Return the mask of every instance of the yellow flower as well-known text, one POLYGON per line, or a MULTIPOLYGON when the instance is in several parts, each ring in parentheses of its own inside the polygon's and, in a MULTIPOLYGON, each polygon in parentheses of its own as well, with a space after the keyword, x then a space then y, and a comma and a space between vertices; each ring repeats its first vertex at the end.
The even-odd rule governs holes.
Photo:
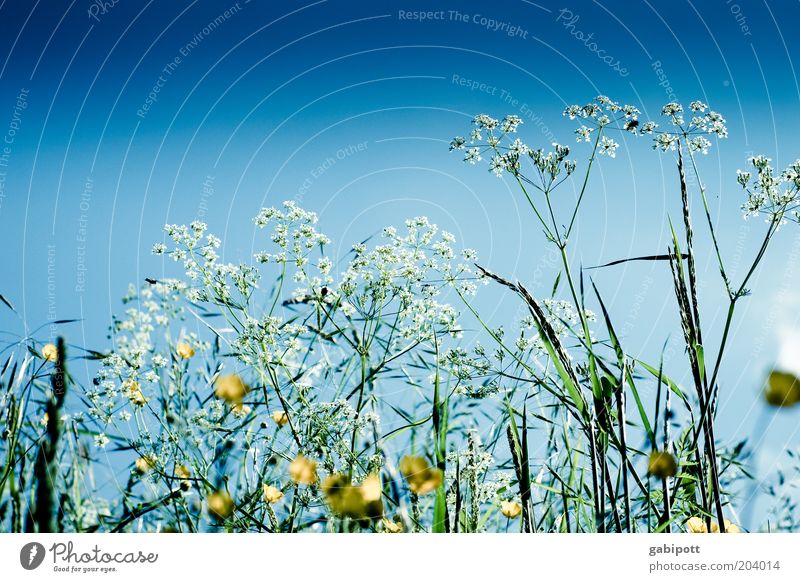
POLYGON ((403 528, 402 523, 396 520, 395 521, 391 521, 385 518, 382 519, 384 533, 403 533, 403 528))
POLYGON ((227 492, 223 490, 219 490, 210 494, 207 499, 208 511, 211 516, 221 520, 227 519, 234 512, 234 504, 233 500, 227 492))
POLYGON ((671 453, 663 451, 655 451, 650 454, 649 461, 648 472, 649 474, 662 479, 675 476, 678 468, 676 459, 671 453))
POLYGON ((371 475, 365 478, 361 485, 352 485, 348 476, 339 474, 332 474, 325 479, 322 485, 322 490, 326 497, 326 501, 333 512, 338 515, 355 519, 378 518, 383 514, 382 496, 382 489, 380 479, 377 475, 371 475))
POLYGON ((181 478, 180 486, 182 490, 187 491, 192 488, 192 483, 189 479, 191 476, 191 472, 189 468, 184 465, 180 465, 176 467, 175 472, 176 477, 181 478))
POLYGON ((42 355, 44 359, 50 362, 56 362, 58 358, 58 351, 56 345, 49 343, 44 345, 42 349, 42 355))
POLYGON ((242 404, 243 403, 238 403, 233 406, 233 415, 239 418, 243 418, 247 416, 252 410, 250 406, 242 404))
POLYGON ((135 468, 138 473, 142 474, 146 473, 150 470, 155 467, 156 463, 155 459, 151 456, 147 455, 137 458, 135 461, 135 468))
MULTIPOLYGON (((690 533, 708 533, 708 530, 705 519, 695 516, 688 519, 686 523, 687 531, 690 533)), ((741 533, 740 527, 726 519, 724 520, 725 528, 725 533, 741 533)), ((718 523, 712 519, 711 526, 711 533, 719 533, 720 529, 718 523)))
POLYGON ((281 427, 287 424, 289 420, 288 416, 285 412, 281 411, 276 411, 271 414, 272 420, 281 427))
POLYGON ((707 533, 708 529, 705 520, 700 517, 694 516, 687 519, 686 525, 688 533, 707 533))
POLYGON ((190 359, 195 355, 195 351, 189 343, 183 342, 178 342, 176 346, 176 351, 179 357, 186 359, 190 359))
POLYGON ((149 401, 143 394, 139 383, 131 379, 128 379, 123 382, 122 386, 124 394, 130 401, 130 402, 136 406, 143 406, 149 401))
POLYGON ((769 405, 779 407, 788 407, 800 402, 800 380, 794 375, 788 372, 772 371, 769 375, 766 387, 764 393, 764 398, 769 405))
POLYGON ((382 488, 380 477, 376 474, 369 474, 362 482, 360 488, 360 492, 365 504, 365 516, 372 518, 376 518, 383 515, 382 488))
POLYGON ((263 490, 265 501, 270 504, 274 504, 284 497, 283 491, 271 485, 265 484, 263 486, 263 490))
POLYGON ((400 462, 400 469, 408 483, 410 489, 414 494, 423 495, 433 491, 441 485, 443 481, 442 471, 437 468, 430 467, 424 458, 416 456, 404 456, 400 462))
POLYGON ((242 380, 238 375, 234 374, 220 376, 215 383, 215 396, 220 399, 224 400, 229 403, 236 404, 240 404, 244 397, 251 389, 242 380))
POLYGON ((735 524, 726 519, 724 520, 725 526, 725 532, 733 534, 734 533, 741 533, 741 531, 739 527, 735 524))
POLYGON ((316 471, 317 465, 315 461, 307 459, 306 457, 300 454, 291 462, 288 469, 291 479, 298 484, 309 485, 317 482, 318 478, 316 471))
POLYGON ((522 510, 522 506, 519 502, 513 501, 501 501, 501 513, 506 517, 512 519, 517 517, 521 514, 522 510))

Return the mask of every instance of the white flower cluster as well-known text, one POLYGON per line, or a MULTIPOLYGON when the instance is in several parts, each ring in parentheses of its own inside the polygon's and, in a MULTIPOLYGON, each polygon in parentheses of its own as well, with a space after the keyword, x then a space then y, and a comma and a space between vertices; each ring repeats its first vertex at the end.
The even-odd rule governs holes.
POLYGON ((193 221, 189 226, 170 224, 165 225, 164 230, 176 246, 170 250, 163 242, 153 246, 153 254, 169 256, 176 262, 182 263, 188 278, 198 283, 187 291, 187 297, 194 302, 208 301, 229 302, 234 300, 233 289, 237 289, 241 295, 248 295, 258 284, 258 272, 250 265, 237 265, 220 262, 217 250, 220 245, 220 239, 213 235, 204 235, 208 225, 199 221, 193 221))
POLYGON ((272 227, 271 240, 278 249, 278 253, 259 253, 255 256, 260 263, 267 263, 272 262, 282 264, 290 261, 299 269, 305 266, 309 254, 313 249, 322 247, 330 242, 327 236, 318 232, 315 228, 318 218, 316 213, 304 210, 292 201, 284 201, 282 210, 273 207, 263 208, 254 219, 257 226, 262 229, 268 226, 272 227))
MULTIPOLYGON (((577 142, 591 142, 591 134, 597 130, 602 130, 609 126, 639 135, 651 133, 656 124, 647 123, 640 127, 638 119, 640 113, 639 109, 632 105, 618 103, 601 94, 591 102, 584 105, 571 105, 565 108, 563 115, 573 120, 578 119, 583 122, 575 131, 577 142)), ((619 145, 615 140, 603 135, 598 140, 598 153, 614 158, 619 145)))
POLYGON ((485 114, 480 114, 473 119, 474 128, 470 135, 469 148, 465 138, 458 136, 450 142, 450 150, 465 150, 464 162, 475 164, 483 159, 484 154, 491 153, 489 170, 499 177, 506 173, 518 177, 522 175, 522 160, 529 157, 538 170, 551 176, 551 182, 559 174, 562 168, 569 174, 575 169, 575 162, 565 160, 569 152, 568 148, 554 144, 556 151, 547 154, 541 149, 532 149, 518 138, 511 139, 509 135, 516 132, 522 121, 517 115, 508 115, 500 121, 485 114))
POLYGON ((676 102, 671 102, 662 107, 662 115, 667 117, 676 130, 667 132, 656 132, 653 147, 662 151, 675 150, 680 140, 685 139, 690 152, 699 152, 706 155, 712 144, 706 135, 714 135, 721 139, 728 138, 728 133, 725 120, 719 113, 708 109, 707 105, 700 101, 692 101, 688 108, 691 118, 687 124, 683 105, 676 102))
POLYGON ((774 170, 770 164, 770 159, 760 155, 748 158, 755 174, 750 171, 737 170, 737 180, 747 194, 747 199, 742 207, 745 217, 754 216, 761 214, 766 215, 768 221, 781 224, 790 219, 800 222, 800 214, 798 210, 800 203, 800 160, 797 160, 785 168, 779 175, 775 175, 774 170))
POLYGON ((330 402, 313 403, 299 408, 294 414, 294 421, 304 427, 303 454, 323 459, 327 469, 331 472, 347 467, 351 459, 350 438, 354 431, 361 435, 372 429, 380 431, 380 415, 371 411, 359 413, 344 398, 330 402))
MULTIPOLYGON (((182 317, 183 309, 180 303, 186 293, 186 284, 174 279, 166 279, 152 283, 148 283, 138 292, 132 285, 123 301, 127 305, 139 304, 138 308, 131 306, 126 309, 124 318, 115 318, 111 329, 115 343, 114 350, 104 358, 96 377, 96 389, 88 392, 87 397, 93 405, 91 416, 104 423, 111 422, 113 413, 120 408, 120 398, 133 407, 140 395, 144 399, 151 386, 158 384, 162 377, 162 371, 168 364, 168 359, 156 349, 157 338, 166 332, 173 321, 182 317), (133 386, 137 394, 130 394, 133 386)), ((187 334, 183 340, 199 352, 208 349, 208 343, 201 341, 193 334, 187 334)), ((123 422, 130 418, 130 406, 123 406, 117 415, 123 422)))
POLYGON ((452 246, 455 240, 452 234, 441 231, 424 216, 405 221, 405 234, 399 234, 394 227, 385 228, 382 235, 386 242, 370 250, 363 243, 354 247, 355 256, 341 276, 337 293, 341 298, 341 309, 348 317, 356 315, 368 318, 385 311, 393 300, 399 301, 397 323, 401 337, 423 339, 431 338, 438 329, 456 336, 460 330, 457 320, 457 312, 453 307, 436 299, 445 289, 452 288, 464 295, 474 295, 477 285, 468 277, 472 274, 471 264, 477 257, 475 251, 467 249, 461 251, 460 260, 456 261, 456 252, 452 246))

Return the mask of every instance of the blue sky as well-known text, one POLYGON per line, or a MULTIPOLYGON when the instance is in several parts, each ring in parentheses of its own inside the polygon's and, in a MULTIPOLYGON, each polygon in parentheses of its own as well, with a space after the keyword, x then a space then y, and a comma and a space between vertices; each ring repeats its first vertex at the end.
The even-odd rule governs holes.
MULTIPOLYGON (((797 2, 629 2, 620 1, 376 2, 140 1, 0 0, 0 127, 6 154, 0 169, 0 243, 5 274, 0 291, 16 305, 19 316, 1 314, 2 329, 20 336, 46 324, 36 337, 49 339, 49 319, 81 318, 63 329, 74 343, 102 349, 108 323, 128 285, 171 271, 148 251, 161 237, 162 224, 202 218, 223 238, 226 259, 245 259, 259 247, 251 218, 260 207, 293 198, 321 215, 321 226, 343 250, 386 225, 423 213, 478 252, 486 266, 529 282, 538 294, 548 293, 556 268, 542 236, 511 186, 446 151, 451 136, 466 133, 475 113, 521 115, 523 139, 535 146, 573 142, 572 124, 560 117, 564 104, 585 102, 600 93, 641 108, 644 118, 656 118, 663 102, 702 99, 727 117, 730 136, 703 159, 702 171, 733 280, 741 278, 765 225, 742 220, 735 171, 752 153, 765 153, 780 167, 800 156, 800 90, 792 56, 800 51, 793 27, 800 14, 797 2)), ((643 138, 625 140, 615 159, 601 159, 570 247, 574 264, 593 265, 629 256, 664 252, 669 241, 667 215, 680 216, 673 156, 654 152, 643 138)), ((758 396, 764 374, 780 357, 782 366, 800 366, 792 340, 800 331, 797 257, 800 250, 800 228, 790 225, 780 233, 736 319, 720 401, 721 438, 747 435, 764 412, 758 396)), ((677 378, 688 379, 666 266, 642 263, 592 273, 628 343, 653 360, 669 338, 665 367, 677 378)), ((726 307, 705 232, 698 234, 704 319, 716 344, 726 307)), ((773 453, 799 442, 796 411, 777 414, 764 437, 773 453)), ((499 323, 515 307, 492 291, 479 300, 499 323)), ((574 145, 579 161, 586 147, 574 145)))

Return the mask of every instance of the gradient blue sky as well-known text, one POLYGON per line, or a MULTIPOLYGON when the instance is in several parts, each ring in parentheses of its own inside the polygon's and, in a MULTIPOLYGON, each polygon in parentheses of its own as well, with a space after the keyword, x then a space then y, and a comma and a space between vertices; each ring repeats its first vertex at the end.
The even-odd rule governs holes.
MULTIPOLYGON (((386 225, 423 213, 453 233, 495 270, 527 280, 539 294, 548 292, 555 274, 554 260, 513 187, 446 151, 451 136, 466 133, 473 114, 518 114, 526 121, 520 135, 533 146, 573 142, 572 123, 560 118, 564 104, 587 101, 600 92, 642 108, 644 118, 656 118, 664 101, 703 99, 727 117, 731 136, 701 161, 722 243, 734 281, 742 277, 764 228, 760 221, 742 221, 735 172, 752 153, 765 153, 780 166, 800 157, 800 90, 792 56, 800 53, 798 2, 700 1, 430 2, 257 2, 161 0, 95 3, 88 0, 0 0, 0 132, 6 139, 6 167, 0 167, 0 245, 4 270, 0 291, 16 305, 19 316, 0 314, 1 328, 15 335, 29 333, 52 318, 81 318, 63 329, 74 343, 102 349, 109 320, 128 284, 174 271, 148 252, 166 223, 204 219, 224 240, 225 259, 247 258, 259 246, 251 219, 260 207, 293 198, 321 215, 321 226, 343 250, 386 225), (441 10, 443 18, 419 22, 400 15, 417 10, 441 10), (576 36, 578 30, 619 65, 612 68, 576 36), (459 83, 462 78, 484 85, 485 91, 459 83), (157 97, 144 112, 151 91, 160 84, 157 97), (501 23, 497 31, 486 26, 483 17, 501 23)), ((570 248, 575 264, 592 265, 628 256, 663 252, 669 242, 666 215, 678 216, 679 204, 673 156, 653 152, 647 139, 626 139, 615 160, 601 159, 570 248)), ((784 366, 800 366, 798 304, 800 229, 791 225, 781 232, 736 320, 721 396, 722 438, 748 434, 764 411, 758 396, 764 372, 780 358, 784 366)), ((688 378, 666 265, 643 263, 593 273, 630 350, 653 359, 669 338, 665 367, 675 378, 688 378)), ((714 346, 727 308, 711 254, 703 254, 701 299, 714 346)), ((764 436, 772 452, 799 442, 796 411, 777 414, 764 436)), ((499 323, 516 307, 493 290, 479 300, 499 323)), ((698 235, 698 249, 710 250, 705 232, 698 235)), ((574 193, 568 185, 564 209, 574 193)), ((50 339, 47 326, 36 337, 50 339)))

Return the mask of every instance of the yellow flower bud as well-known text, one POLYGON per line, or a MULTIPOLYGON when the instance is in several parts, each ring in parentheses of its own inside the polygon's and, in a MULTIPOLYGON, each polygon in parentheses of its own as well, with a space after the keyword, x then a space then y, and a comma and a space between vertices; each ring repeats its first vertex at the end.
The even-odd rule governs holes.
POLYGON ((368 475, 359 486, 351 484, 349 476, 339 474, 332 474, 325 479, 322 485, 322 489, 329 506, 334 513, 340 516, 356 519, 377 518, 383 514, 382 495, 382 489, 380 479, 377 475, 368 475))
POLYGON ((229 374, 231 375, 220 376, 215 383, 215 396, 220 399, 232 404, 240 404, 244 397, 250 389, 237 374, 229 374))
POLYGON ((135 469, 138 473, 142 474, 146 473, 150 470, 155 467, 156 463, 155 459, 151 456, 147 455, 136 459, 134 465, 135 465, 135 469))
POLYGON ((125 395, 133 405, 141 407, 145 405, 149 400, 145 397, 141 390, 140 384, 132 379, 123 381, 122 388, 125 395))
POLYGON ((288 469, 290 477, 296 484, 309 485, 317 482, 318 478, 316 471, 317 467, 317 463, 300 454, 291 462, 288 469))
POLYGON ((443 481, 442 471, 437 468, 430 467, 424 458, 416 456, 404 456, 400 462, 400 469, 408 483, 410 489, 414 494, 423 495, 433 491, 441 485, 443 481))
POLYGON ((195 351, 189 343, 183 342, 178 342, 176 346, 176 351, 179 357, 185 359, 190 359, 195 355, 195 351))
POLYGON ((263 486, 263 490, 265 501, 270 504, 274 504, 284 497, 283 492, 278 488, 271 485, 265 484, 263 486))
POLYGON ((58 351, 56 345, 49 343, 44 345, 42 349, 42 355, 44 359, 50 362, 56 362, 58 358, 58 351))
MULTIPOLYGON (((693 516, 687 520, 686 525, 688 533, 709 533, 705 519, 697 516, 693 516)), ((725 528, 725 533, 741 533, 740 527, 726 519, 724 520, 725 528)), ((711 533, 719 533, 720 529, 718 523, 712 519, 711 524, 711 533)))
POLYGON ((287 424, 289 420, 288 416, 285 412, 281 411, 276 411, 271 414, 272 419, 278 426, 282 427, 287 424))
POLYGON ((517 517, 521 514, 522 510, 522 506, 519 502, 515 501, 501 501, 501 513, 506 517, 512 519, 517 517))
POLYGON ((191 489, 192 483, 189 479, 191 476, 191 472, 189 468, 183 465, 178 465, 175 470, 175 476, 181 479, 180 486, 181 490, 187 491, 191 489))
POLYGON ((662 479, 675 476, 678 468, 676 459, 671 453, 663 451, 655 451, 650 454, 648 469, 649 474, 662 479))
POLYGON ((391 521, 385 518, 382 519, 383 529, 384 533, 403 533, 403 527, 402 523, 396 520, 395 521, 391 521))
POLYGON ((208 511, 211 516, 220 520, 224 520, 231 516, 234 510, 234 504, 233 500, 227 492, 223 490, 219 490, 210 494, 207 499, 208 511))
POLYGON ((708 531, 706 521, 700 517, 694 516, 687 519, 686 525, 688 533, 707 533, 708 531))
POLYGON ((764 398, 769 405, 777 407, 788 407, 800 402, 800 380, 793 374, 786 372, 776 371, 772 371, 769 375, 764 393, 764 398))

